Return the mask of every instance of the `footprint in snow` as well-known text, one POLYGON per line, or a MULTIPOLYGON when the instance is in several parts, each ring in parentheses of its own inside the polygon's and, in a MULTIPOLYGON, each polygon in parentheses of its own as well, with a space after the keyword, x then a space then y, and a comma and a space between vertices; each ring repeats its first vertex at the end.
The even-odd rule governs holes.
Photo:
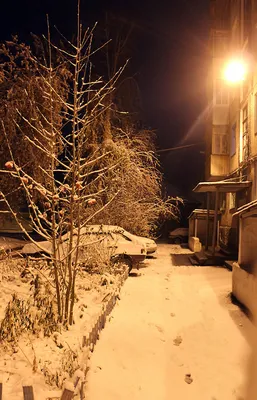
POLYGON ((173 343, 175 346, 179 346, 182 342, 182 337, 181 336, 177 336, 173 341, 173 343))

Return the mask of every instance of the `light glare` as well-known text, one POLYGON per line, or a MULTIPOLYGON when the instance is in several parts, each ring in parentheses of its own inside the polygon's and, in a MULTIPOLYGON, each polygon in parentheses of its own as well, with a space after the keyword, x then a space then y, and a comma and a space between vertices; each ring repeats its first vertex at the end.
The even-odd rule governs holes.
POLYGON ((225 71, 225 78, 228 82, 235 83, 245 80, 247 71, 246 65, 241 61, 239 60, 236 60, 232 61, 226 66, 225 71))

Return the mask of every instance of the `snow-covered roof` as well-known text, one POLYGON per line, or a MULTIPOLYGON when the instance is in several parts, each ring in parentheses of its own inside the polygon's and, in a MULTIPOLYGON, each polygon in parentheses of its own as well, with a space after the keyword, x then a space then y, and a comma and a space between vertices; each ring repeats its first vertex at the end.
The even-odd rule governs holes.
POLYGON ((237 216, 250 211, 251 209, 256 208, 257 208, 257 200, 255 200, 251 202, 244 205, 237 209, 237 210, 233 215, 233 216, 237 216))
POLYGON ((229 181, 217 181, 215 182, 201 182, 192 190, 195 192, 200 192, 204 193, 209 192, 215 192, 218 190, 219 192, 232 193, 237 192, 246 188, 250 187, 253 183, 250 181, 233 182, 229 181))
MULTIPOLYGON (((206 210, 208 209, 197 209, 193 210, 188 219, 196 218, 199 217, 203 216, 207 216, 208 211, 206 210)), ((215 212, 215 210, 209 210, 209 216, 212 217, 214 216, 215 212)), ((219 212, 218 210, 218 214, 221 214, 220 210, 219 212)))

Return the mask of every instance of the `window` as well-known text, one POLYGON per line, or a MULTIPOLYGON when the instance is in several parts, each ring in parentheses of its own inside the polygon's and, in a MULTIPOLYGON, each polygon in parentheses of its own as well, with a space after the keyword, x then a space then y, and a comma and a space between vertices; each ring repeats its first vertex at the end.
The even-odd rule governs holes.
POLYGON ((231 156, 235 155, 236 151, 236 123, 234 123, 231 129, 231 143, 230 154, 231 156))
POLYGON ((116 239, 119 240, 123 240, 124 242, 124 240, 132 242, 131 241, 131 239, 126 236, 122 233, 116 233, 114 234, 116 239))
POLYGON ((128 236, 123 233, 122 236, 124 239, 131 242, 132 240, 132 239, 128 237, 128 236))
POLYGON ((218 155, 226 155, 227 153, 227 137, 224 135, 214 134, 213 137, 213 144, 212 153, 218 155))
POLYGON ((214 103, 217 105, 228 105, 229 103, 229 96, 228 87, 224 81, 225 80, 217 79, 215 83, 214 92, 214 103))
POLYGON ((247 105, 243 108, 242 113, 242 154, 241 161, 246 160, 249 156, 249 143, 248 124, 248 105, 247 105))
POLYGON ((225 125, 217 125, 213 126, 212 146, 212 154, 220 155, 224 155, 228 154, 227 135, 227 126, 225 125))

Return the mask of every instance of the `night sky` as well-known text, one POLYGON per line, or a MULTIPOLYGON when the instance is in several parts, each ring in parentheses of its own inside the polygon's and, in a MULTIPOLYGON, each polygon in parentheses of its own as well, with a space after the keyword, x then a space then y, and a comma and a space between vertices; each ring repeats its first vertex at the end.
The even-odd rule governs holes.
MULTIPOLYGON (((208 10, 209 0, 162 0, 151 3, 145 0, 126 0, 97 1, 81 0, 81 12, 83 24, 86 26, 98 20, 100 28, 106 12, 111 12, 120 23, 129 28, 133 23, 133 41, 130 48, 131 67, 139 85, 142 98, 143 118, 146 125, 156 130, 159 149, 202 142, 204 138, 204 120, 201 115, 207 105, 206 94, 206 80, 208 65, 208 54, 207 49, 209 22, 208 10)), ((22 40, 28 41, 30 33, 41 34, 46 32, 46 14, 49 14, 51 25, 56 25, 61 32, 71 38, 76 29, 76 0, 7 0, 1 6, 0 40, 9 39, 12 33, 17 33, 22 40)), ((204 179, 204 163, 203 144, 190 149, 168 152, 161 155, 160 159, 165 176, 170 183, 179 188, 181 193, 187 195, 195 184, 200 180, 204 179)))

